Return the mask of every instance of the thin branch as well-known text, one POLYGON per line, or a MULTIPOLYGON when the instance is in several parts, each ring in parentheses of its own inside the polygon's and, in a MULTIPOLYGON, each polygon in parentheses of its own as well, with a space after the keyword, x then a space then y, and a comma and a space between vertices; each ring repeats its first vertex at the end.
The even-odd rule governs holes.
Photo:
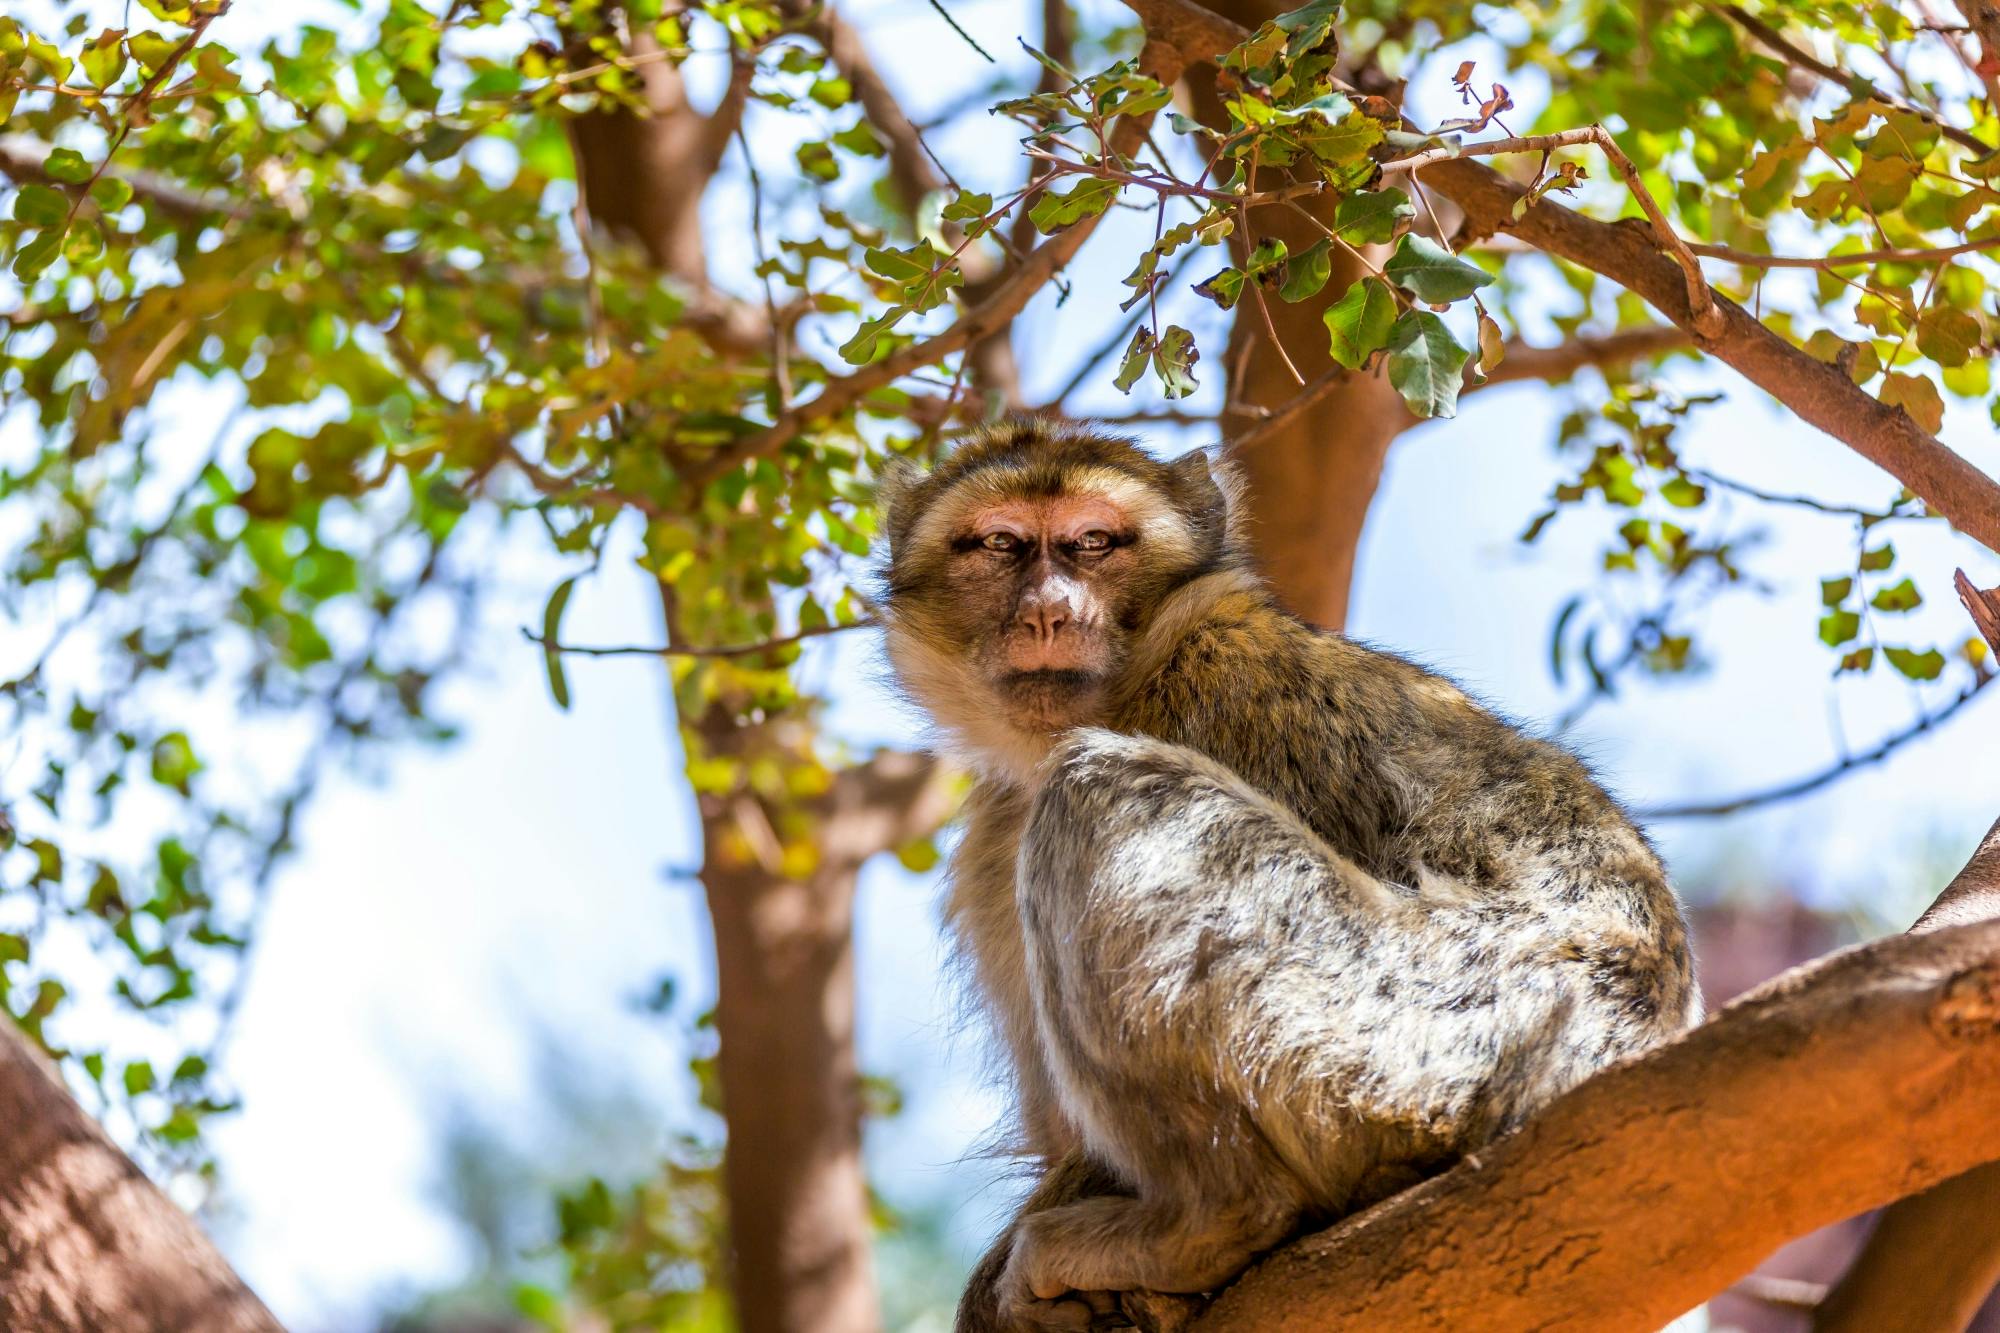
POLYGON ((1559 148, 1594 144, 1614 166, 1649 219, 1657 239, 1683 271, 1692 323, 1697 334, 1713 337, 1722 331, 1722 318, 1694 253, 1674 228, 1642 180, 1635 165, 1601 125, 1593 125, 1549 134, 1515 137, 1431 150, 1382 163, 1384 170, 1407 170, 1414 184, 1417 171, 1423 167, 1458 158, 1529 152, 1546 153, 1559 148))
POLYGON ((939 0, 928 0, 932 7, 962 40, 989 63, 997 63, 992 55, 985 50, 953 17, 939 0))
POLYGON ((1509 342, 1498 365, 1487 371, 1483 384, 1468 384, 1462 392, 1468 393, 1510 382, 1526 381, 1561 382, 1583 368, 1621 366, 1665 352, 1693 349, 1689 334, 1676 326, 1661 324, 1597 335, 1579 335, 1545 348, 1516 342, 1509 342))
POLYGON ((1999 677, 1985 673, 1941 710, 1924 716, 1910 726, 1889 736, 1867 752, 1851 755, 1815 773, 1778 786, 1719 801, 1654 807, 1638 811, 1640 818, 1648 820, 1717 817, 1794 799, 1829 785, 1850 772, 1882 762, 1906 744, 1942 726, 1999 677))
POLYGON ((1747 267, 1764 268, 1798 268, 1828 271, 1884 263, 1922 264, 1948 260, 1962 254, 2000 249, 2000 236, 1992 236, 1949 246, 1913 250, 1881 249, 1820 257, 1771 255, 1742 250, 1723 245, 1690 243, 1688 247, 1695 255, 1722 260, 1747 267))
MULTIPOLYGON (((106 170, 105 175, 129 185, 134 195, 158 206, 163 211, 186 220, 245 219, 255 216, 258 210, 221 192, 189 188, 155 172, 139 169, 106 170)), ((25 134, 0 135, 0 171, 18 182, 51 183, 43 165, 53 147, 25 134)))
POLYGON ((1681 470, 1687 476, 1711 486, 1738 493, 1763 502, 1789 505, 1804 508, 1828 515, 1858 518, 1872 524, 1899 518, 1910 519, 1929 517, 1925 514, 1914 512, 1898 512, 1893 505, 1888 511, 1822 501, 1811 496, 1774 492, 1702 469, 1683 466, 1681 470))
MULTIPOLYGON (((701 487, 745 462, 777 451, 813 424, 837 416, 871 393, 918 369, 929 366, 1005 327, 1084 245, 1101 216, 1085 219, 1046 240, 997 282, 987 297, 938 334, 907 344, 882 359, 849 374, 829 379, 813 399, 780 412, 771 425, 716 451, 690 470, 690 482, 701 487)), ((1121 117, 1114 132, 1114 149, 1125 156, 1137 150, 1153 117, 1121 117)), ((1144 58, 1151 74, 1165 84, 1178 78, 1180 67, 1171 50, 1150 42, 1144 58)))
POLYGON ((1251 428, 1225 441, 1223 448, 1229 452, 1239 452, 1251 448, 1284 429, 1300 416, 1319 404, 1357 372, 1336 366, 1316 377, 1295 395, 1277 408, 1251 428))
POLYGON ((1759 42, 1794 66, 1842 88, 1852 95, 1865 95, 1887 106, 1916 115, 1935 125, 1944 136, 1982 155, 1991 151, 1991 147, 1967 131, 1945 123, 1921 108, 1893 97, 1860 76, 1821 61, 1792 43, 1776 30, 1734 3, 1714 7, 1749 33, 1759 42))
POLYGON ((846 623, 806 628, 791 634, 749 643, 713 646, 700 646, 679 644, 594 646, 562 644, 535 633, 526 627, 520 628, 523 637, 549 653, 593 657, 631 656, 707 658, 734 658, 758 655, 815 638, 877 626, 880 622, 871 617, 846 623))

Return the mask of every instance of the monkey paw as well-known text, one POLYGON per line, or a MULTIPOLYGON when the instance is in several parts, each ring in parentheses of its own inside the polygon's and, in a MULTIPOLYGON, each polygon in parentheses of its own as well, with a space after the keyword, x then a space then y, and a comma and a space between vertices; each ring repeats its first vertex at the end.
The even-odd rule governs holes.
POLYGON ((1128 1329, 1133 1327, 1132 1321, 1122 1312, 1119 1293, 1070 1291, 1051 1299, 1037 1298, 1024 1289, 1004 1301, 1005 1326, 1014 1333, 1097 1333, 1101 1330, 1128 1329))

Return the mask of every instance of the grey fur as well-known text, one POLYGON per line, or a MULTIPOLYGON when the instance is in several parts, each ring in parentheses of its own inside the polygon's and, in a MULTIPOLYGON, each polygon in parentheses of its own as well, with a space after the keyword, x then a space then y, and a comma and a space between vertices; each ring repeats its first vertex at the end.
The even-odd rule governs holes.
POLYGON ((1206 1293, 1288 1235, 1371 1203, 1451 1164, 1609 1062, 1662 1040, 1693 1019, 1696 1001, 1681 911, 1646 840, 1570 754, 1505 724, 1437 675, 1289 618, 1242 563, 1223 480, 1204 489, 1181 470, 1156 480, 1131 446, 1067 433, 1047 444, 1025 425, 985 436, 928 483, 901 482, 892 551, 891 651, 906 681, 979 771, 945 914, 1011 1057, 1024 1143, 1048 1168, 1041 1184, 974 1277, 959 1315, 960 1332, 1088 1326, 1117 1308, 1113 1292, 1206 1293), (984 625, 1007 618, 1036 569, 983 553, 911 548, 929 513, 959 489, 986 505, 1022 476, 1023 494, 1056 495, 1069 472, 1145 514, 1117 560, 1062 563, 1063 576, 1096 589, 1077 619, 1111 664, 1053 730, 1043 712, 1009 714, 972 662, 984 625))

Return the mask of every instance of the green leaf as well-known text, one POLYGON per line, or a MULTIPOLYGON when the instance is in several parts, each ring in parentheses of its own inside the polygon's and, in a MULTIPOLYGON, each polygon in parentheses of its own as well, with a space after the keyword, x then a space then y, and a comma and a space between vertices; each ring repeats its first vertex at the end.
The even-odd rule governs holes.
POLYGON ((1857 612, 1843 610, 1831 610, 1820 619, 1818 632, 1821 641, 1830 647, 1835 647, 1853 640, 1859 632, 1860 618, 1857 612))
POLYGON ((1391 331, 1386 366, 1391 384, 1398 390, 1413 413, 1422 418, 1453 418, 1469 351, 1457 344, 1443 320, 1432 312, 1412 310, 1399 317, 1391 331))
POLYGON ((1385 274, 1394 282, 1428 304, 1446 304, 1465 297, 1494 281, 1492 276, 1476 266, 1458 258, 1429 239, 1413 234, 1406 234, 1401 240, 1395 253, 1384 267, 1385 274))
POLYGON ((105 213, 114 213, 125 207, 133 198, 133 187, 125 180, 119 177, 106 175, 99 178, 90 188, 89 195, 105 213))
POLYGON ((1399 189, 1390 188, 1378 191, 1355 193, 1341 200, 1335 212, 1335 231, 1352 244, 1385 243, 1392 239, 1399 225, 1414 218, 1415 210, 1407 195, 1399 189))
POLYGON ((116 82, 128 62, 123 44, 124 31, 120 29, 106 29, 84 47, 80 59, 81 65, 90 82, 97 88, 107 88, 116 82))
POLYGON ((1080 181, 1066 194, 1045 193, 1030 210, 1029 217, 1034 226, 1045 234, 1054 234, 1106 211, 1115 200, 1120 188, 1118 182, 1095 177, 1088 177, 1080 181))
POLYGON ((159 737, 152 750, 150 770, 154 781, 178 791, 185 795, 189 793, 192 778, 201 771, 203 766, 195 754, 186 733, 175 731, 159 737))
POLYGON ((1705 487, 1684 476, 1676 476, 1660 486, 1660 495, 1669 504, 1679 508, 1695 508, 1702 504, 1707 494, 1705 487))
POLYGON ((886 148, 869 123, 864 120, 832 136, 831 143, 861 157, 876 158, 886 156, 886 148))
POLYGON ((1943 367, 1963 366, 1981 346, 1982 332, 1979 322, 1969 314, 1949 307, 1933 306, 1922 313, 1917 322, 1917 343, 1920 351, 1943 367))
POLYGON ((1375 351, 1388 346, 1398 307, 1394 294, 1386 284, 1370 276, 1354 282, 1341 299, 1323 313, 1323 320, 1330 334, 1330 352, 1335 361, 1350 369, 1359 368, 1375 351))
POLYGON ((133 34, 128 40, 127 45, 131 53, 139 62, 142 68, 150 73, 159 69, 177 48, 178 43, 169 37, 153 32, 147 31, 133 34))
POLYGON ((804 173, 808 176, 823 182, 830 182, 839 178, 840 172, 839 162, 828 143, 819 141, 809 141, 799 145, 795 150, 795 159, 804 173))
POLYGON ((542 629, 546 673, 551 694, 559 709, 569 710, 571 699, 561 654, 556 648, 560 641, 561 621, 578 576, 572 576, 560 582, 553 591, 545 608, 542 629))
POLYGON ((1854 581, 1852 577, 1822 579, 1822 602, 1824 606, 1833 607, 1840 605, 1852 592, 1854 581))
POLYGON ((849 364, 864 365, 874 361, 879 354, 881 341, 909 311, 909 306, 898 305, 890 308, 877 318, 864 321, 853 336, 839 347, 838 354, 849 364))
POLYGON ((1322 239, 1307 250, 1289 259, 1279 294, 1285 302, 1297 302, 1317 295, 1325 286, 1331 275, 1330 240, 1322 239))
POLYGON ((1142 323, 1135 331, 1122 359, 1114 384, 1122 392, 1129 393, 1150 364, 1153 341, 1150 329, 1142 323))
POLYGON ((1242 271, 1233 267, 1228 267, 1192 287, 1192 291, 1213 301, 1224 310, 1232 309, 1239 298, 1246 278, 1242 271))
POLYGON ((1887 375, 1878 396, 1884 404, 1899 407, 1917 424, 1932 434, 1936 434, 1943 425, 1943 402, 1939 390, 1931 380, 1923 376, 1892 372, 1887 375))
POLYGON ((49 178, 63 183, 82 184, 90 179, 94 170, 77 150, 65 147, 53 149, 43 163, 43 171, 49 178))
POLYGON ((62 225, 69 216, 69 200, 57 190, 39 183, 29 183, 19 188, 14 201, 13 216, 24 224, 39 227, 57 227, 62 225))
POLYGON ((1906 577, 1895 585, 1878 590, 1870 600, 1871 606, 1880 611, 1896 613, 1910 612, 1923 604, 1923 597, 1912 580, 1906 577))
POLYGON ((153 1089, 156 1081, 154 1072, 149 1062, 142 1060, 127 1063, 124 1069, 122 1079, 125 1092, 131 1096, 137 1096, 153 1089))
POLYGON ((1283 239, 1267 238, 1259 243, 1245 261, 1244 270, 1247 277, 1261 278, 1284 262, 1288 254, 1288 249, 1283 239))
POLYGON ((1858 563, 1861 570, 1867 572, 1879 572, 1889 569, 1894 562, 1895 554, 1893 544, 1885 543, 1882 547, 1863 552, 1858 563))
POLYGON ((1200 386, 1189 371, 1200 358, 1191 331, 1179 326, 1169 326, 1153 353, 1154 366, 1162 384, 1164 395, 1170 399, 1178 399, 1191 394, 1200 386))
POLYGON ((1926 681, 1938 679, 1945 664, 1945 658, 1939 651, 1932 649, 1919 653, 1905 648, 1885 647, 1884 654, 1893 667, 1903 675, 1913 680, 1926 681))

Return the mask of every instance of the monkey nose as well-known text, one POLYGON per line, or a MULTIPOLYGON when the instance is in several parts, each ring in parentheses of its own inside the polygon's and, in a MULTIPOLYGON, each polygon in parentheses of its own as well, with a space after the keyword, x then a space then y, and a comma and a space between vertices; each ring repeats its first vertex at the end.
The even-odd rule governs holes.
POLYGON ((1053 639, 1056 634, 1071 618, 1071 612, 1067 604, 1059 602, 1049 602, 1023 608, 1019 618, 1020 623, 1034 631, 1037 639, 1045 642, 1053 639))

